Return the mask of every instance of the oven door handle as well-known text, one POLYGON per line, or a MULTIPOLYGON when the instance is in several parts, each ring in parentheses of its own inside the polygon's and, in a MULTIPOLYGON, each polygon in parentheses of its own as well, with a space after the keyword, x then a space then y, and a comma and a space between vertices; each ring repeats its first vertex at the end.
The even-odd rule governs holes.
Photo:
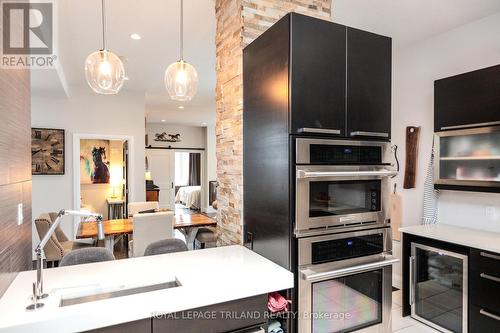
POLYGON ((322 269, 320 273, 314 270, 314 265, 299 269, 301 279, 305 280, 309 282, 317 282, 330 279, 337 278, 370 270, 372 270, 387 266, 399 262, 399 259, 391 255, 385 255, 384 259, 362 264, 355 266, 331 270, 326 270, 322 269))
POLYGON ((397 171, 382 169, 384 170, 364 171, 313 171, 297 170, 297 179, 320 178, 345 177, 350 177, 355 179, 359 177, 359 178, 366 177, 380 177, 378 178, 391 177, 397 175, 397 171))

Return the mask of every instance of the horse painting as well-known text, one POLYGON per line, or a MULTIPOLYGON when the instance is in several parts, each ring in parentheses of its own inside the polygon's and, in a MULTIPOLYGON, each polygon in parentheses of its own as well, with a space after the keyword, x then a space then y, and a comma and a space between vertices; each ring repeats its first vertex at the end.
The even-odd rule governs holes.
POLYGON ((96 184, 103 183, 110 183, 110 174, 108 166, 103 162, 103 154, 106 158, 106 149, 102 147, 94 147, 92 150, 92 154, 94 165, 94 170, 91 176, 92 183, 96 184))
POLYGON ((181 134, 168 134, 165 132, 161 133, 159 133, 155 134, 155 139, 153 140, 160 142, 181 142, 180 135, 181 134))
POLYGON ((110 141, 108 140, 82 139, 80 143, 80 184, 110 184, 110 164, 109 155, 111 151, 110 148, 110 141))

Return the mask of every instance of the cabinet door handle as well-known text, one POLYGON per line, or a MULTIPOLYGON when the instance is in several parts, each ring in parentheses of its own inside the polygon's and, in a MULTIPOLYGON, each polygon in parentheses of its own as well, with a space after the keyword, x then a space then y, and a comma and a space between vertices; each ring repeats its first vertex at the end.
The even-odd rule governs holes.
POLYGON ((415 287, 414 270, 415 256, 411 256, 409 259, 409 287, 410 301, 410 305, 413 305, 415 302, 415 287))
POLYGON ((487 311, 483 309, 480 309, 480 314, 481 314, 488 317, 498 321, 500 321, 500 316, 494 314, 487 311))
POLYGON ((498 277, 493 276, 488 274, 482 273, 480 273, 480 277, 486 279, 496 282, 499 282, 500 284, 500 278, 498 277))
POLYGON ((481 256, 492 259, 499 260, 500 260, 500 256, 498 255, 496 255, 484 252, 480 252, 480 256, 481 256))
POLYGON ((389 133, 379 132, 374 132, 358 131, 354 131, 350 133, 350 136, 360 136, 379 137, 389 138, 389 133))
POLYGON ((315 128, 301 128, 297 130, 300 133, 312 133, 329 134, 341 135, 341 130, 337 129, 333 129, 315 128))

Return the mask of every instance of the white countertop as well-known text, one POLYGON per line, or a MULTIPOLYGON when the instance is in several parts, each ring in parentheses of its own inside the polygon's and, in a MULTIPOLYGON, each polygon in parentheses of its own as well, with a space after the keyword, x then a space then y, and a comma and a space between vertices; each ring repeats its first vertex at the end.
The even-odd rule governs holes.
POLYGON ((36 281, 36 271, 20 272, 0 301, 0 331, 17 332, 71 332, 88 330, 151 317, 153 313, 171 313, 253 296, 275 291, 293 288, 294 278, 292 273, 242 246, 223 247, 114 261, 49 269, 44 270, 44 289, 50 296, 44 300, 45 306, 37 311, 29 312, 24 309, 29 304, 32 291, 32 283, 36 281), (61 296, 76 292, 75 286, 84 289, 124 285, 133 286, 171 281, 176 278, 181 283, 180 287, 108 299, 64 307, 59 307, 61 296))
POLYGON ((442 224, 436 224, 434 225, 419 225, 399 228, 399 231, 405 233, 411 234, 452 243, 484 250, 493 252, 500 253, 500 233, 490 232, 442 224))

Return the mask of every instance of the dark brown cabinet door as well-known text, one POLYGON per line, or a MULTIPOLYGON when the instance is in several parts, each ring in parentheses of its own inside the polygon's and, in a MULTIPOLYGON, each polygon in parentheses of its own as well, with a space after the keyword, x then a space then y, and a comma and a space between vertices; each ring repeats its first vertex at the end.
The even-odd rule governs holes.
POLYGON ((476 249, 471 249, 470 253, 469 274, 469 332, 474 333, 487 333, 500 332, 500 300, 498 296, 500 293, 500 254, 488 252, 476 249))
POLYGON ((359 138, 366 137, 372 138, 389 139, 391 130, 391 84, 392 42, 390 38, 348 27, 347 32, 347 136, 359 138))
POLYGON ((346 27, 341 25, 297 14, 291 14, 291 66, 290 70, 291 80, 291 106, 291 133, 298 133, 311 130, 332 134, 344 135, 345 123, 345 77, 346 51, 345 47, 346 27))
POLYGON ((159 333, 234 333, 238 332, 247 333, 246 328, 251 328, 258 332, 257 327, 266 327, 266 322, 267 306, 268 294, 253 296, 247 298, 230 301, 176 313, 160 317, 153 318, 152 323, 152 333, 159 333))
POLYGON ((449 130, 462 127, 465 125, 480 126, 490 123, 500 124, 500 65, 491 67, 455 76, 435 81, 434 88, 434 99, 435 131, 449 130))

